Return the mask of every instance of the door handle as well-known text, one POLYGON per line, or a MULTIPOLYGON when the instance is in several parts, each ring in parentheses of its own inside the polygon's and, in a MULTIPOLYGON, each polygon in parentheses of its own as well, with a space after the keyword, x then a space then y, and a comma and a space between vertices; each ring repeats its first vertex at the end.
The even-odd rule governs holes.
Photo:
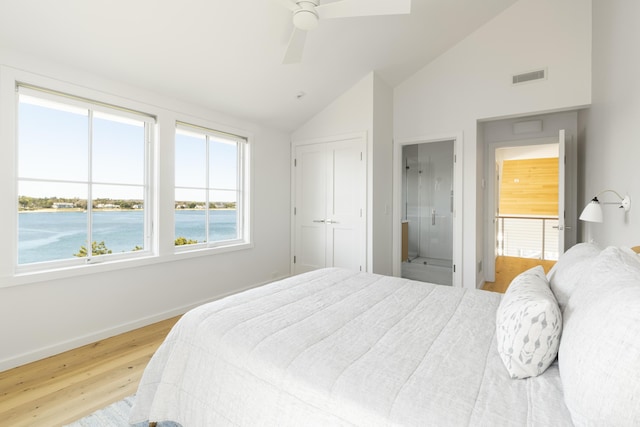
POLYGON ((432 225, 435 225, 436 223, 436 210, 434 209, 432 209, 432 225))
POLYGON ((454 209, 454 192, 455 191, 451 190, 450 195, 450 212, 453 213, 454 209))
POLYGON ((318 220, 312 220, 312 222, 317 223, 335 224, 336 224, 340 223, 338 221, 330 220, 331 219, 325 220, 326 219, 322 219, 318 220))
MULTIPOLYGON (((563 226, 552 226, 552 228, 557 229, 560 231, 562 231, 566 228, 563 226)), ((570 229, 570 227, 566 227, 569 229, 570 229)))

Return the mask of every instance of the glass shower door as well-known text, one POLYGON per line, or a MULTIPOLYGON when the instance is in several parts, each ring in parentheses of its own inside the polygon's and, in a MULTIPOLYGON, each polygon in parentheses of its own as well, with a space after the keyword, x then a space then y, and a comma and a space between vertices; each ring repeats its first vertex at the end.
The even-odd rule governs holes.
POLYGON ((421 176, 423 196, 421 223, 421 255, 433 264, 451 267, 453 250, 452 243, 453 217, 453 142, 446 141, 427 144, 420 144, 419 149, 419 156, 424 166, 421 176))
POLYGON ((411 261, 419 257, 421 250, 420 245, 421 241, 420 236, 420 232, 422 220, 421 195, 421 183, 420 181, 421 167, 418 154, 418 145, 404 146, 405 172, 405 192, 404 197, 405 219, 408 223, 408 259, 411 261))
POLYGON ((403 146, 405 172, 403 179, 404 218, 408 225, 408 257, 407 265, 403 266, 403 277, 443 284, 452 284, 453 233, 453 141, 437 142, 403 146))

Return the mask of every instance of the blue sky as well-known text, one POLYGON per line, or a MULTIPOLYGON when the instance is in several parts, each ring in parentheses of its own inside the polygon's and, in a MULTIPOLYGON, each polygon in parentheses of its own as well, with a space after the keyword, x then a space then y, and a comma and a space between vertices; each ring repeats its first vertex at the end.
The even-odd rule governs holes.
MULTIPOLYGON (((175 182, 177 187, 195 187, 201 189, 177 189, 175 199, 180 201, 187 200, 204 202, 206 195, 205 187, 207 187, 206 170, 207 157, 206 152, 206 138, 202 135, 179 130, 176 135, 175 152, 176 163, 175 182)), ((217 190, 210 190, 209 201, 236 201, 236 190, 237 162, 237 147, 234 142, 209 138, 209 179, 208 188, 217 190), (231 190, 225 192, 221 189, 231 190)))
MULTIPOLYGON (((64 104, 55 103, 21 95, 19 114, 19 136, 18 173, 20 178, 68 181, 77 182, 38 182, 21 181, 19 185, 19 195, 38 197, 50 197, 87 198, 87 186, 80 183, 88 180, 89 138, 88 110, 64 104)), ((92 124, 92 169, 93 181, 105 184, 93 186, 94 198, 143 199, 144 167, 144 122, 95 112, 92 124)), ((200 191, 188 190, 178 190, 176 196, 178 200, 204 201, 206 155, 204 138, 191 133, 180 131, 176 137, 176 186, 204 188, 200 191)), ((210 188, 235 189, 237 147, 228 141, 211 139, 210 144, 210 188)), ((226 201, 235 200, 235 192, 211 191, 209 201, 226 201)))

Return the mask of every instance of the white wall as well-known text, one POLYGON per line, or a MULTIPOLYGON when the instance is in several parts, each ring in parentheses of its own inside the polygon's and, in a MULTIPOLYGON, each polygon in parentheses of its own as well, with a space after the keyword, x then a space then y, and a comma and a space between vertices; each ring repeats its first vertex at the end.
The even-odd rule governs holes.
POLYGON ((482 280, 476 267, 482 258, 483 237, 482 222, 483 190, 480 184, 483 174, 483 138, 478 136, 478 120, 568 109, 589 104, 591 99, 590 87, 591 75, 591 2, 587 0, 521 0, 509 8, 397 87, 394 93, 394 138, 410 138, 463 133, 464 147, 463 262, 463 285, 474 288, 482 280), (541 82, 512 86, 511 75, 533 70, 546 66, 549 78, 541 82))
MULTIPOLYGON (((5 276, 0 277, 0 371, 21 364, 182 313, 195 305, 287 275, 289 270, 289 181, 290 145, 288 135, 231 117, 147 92, 77 70, 71 70, 14 52, 0 50, 0 64, 22 69, 56 79, 145 103, 159 113, 165 124, 160 130, 159 165, 160 178, 166 186, 160 194, 160 202, 167 211, 172 208, 173 125, 166 126, 179 114, 246 131, 252 135, 253 213, 253 248, 209 256, 203 256, 98 273, 54 279, 46 277, 12 286, 13 278, 5 276)), ((13 169, 13 158, 0 158, 0 195, 13 194, 13 177, 5 172, 13 169)), ((15 201, 6 196, 0 199, 0 219, 5 222, 16 211, 15 201)), ((2 242, 9 240, 10 229, 2 227, 2 242)), ((8 144, 10 139, 3 132, 0 144, 8 144)), ((1 253, 6 254, 7 249, 3 243, 1 253)))
MULTIPOLYGON (((591 237, 601 245, 619 245, 634 246, 640 244, 640 190, 638 174, 640 163, 640 53, 637 46, 640 35, 638 20, 640 16, 640 2, 629 0, 593 1, 593 103, 591 109, 580 115, 585 139, 584 155, 581 159, 580 181, 584 186, 579 194, 578 204, 581 210, 593 196, 604 189, 613 189, 624 195, 629 193, 631 200, 631 210, 627 215, 615 206, 604 206, 604 223, 582 223, 583 238, 589 230, 591 237)), ((615 195, 607 194, 600 197, 600 201, 616 201, 615 195)))
POLYGON ((391 262, 392 250, 391 238, 392 162, 392 89, 381 80, 375 73, 371 72, 333 102, 292 134, 292 141, 299 142, 359 132, 367 132, 368 162, 367 180, 368 184, 367 201, 368 210, 367 233, 367 271, 384 274, 392 274, 391 262))
POLYGON ((392 243, 393 233, 392 220, 393 162, 393 89, 379 78, 374 78, 373 120, 372 127, 373 163, 372 167, 373 197, 372 203, 373 215, 373 272, 380 274, 393 275, 393 256, 400 258, 400 254, 393 254, 393 247, 392 243))
POLYGON ((374 73, 369 73, 353 86, 303 125, 292 133, 291 139, 295 141, 301 141, 338 135, 371 130, 372 126, 374 73))

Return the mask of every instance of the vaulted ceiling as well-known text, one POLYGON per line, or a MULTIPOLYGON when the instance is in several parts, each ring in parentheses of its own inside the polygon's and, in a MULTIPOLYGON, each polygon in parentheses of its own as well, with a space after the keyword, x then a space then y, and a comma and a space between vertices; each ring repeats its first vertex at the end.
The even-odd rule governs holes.
POLYGON ((276 0, 0 0, 0 48, 84 71, 285 131, 293 131, 372 70, 392 87, 397 85, 515 2, 517 0, 412 0, 412 14, 323 20, 317 28, 308 34, 303 60, 298 64, 283 65, 282 60, 292 28, 291 12, 276 0))

